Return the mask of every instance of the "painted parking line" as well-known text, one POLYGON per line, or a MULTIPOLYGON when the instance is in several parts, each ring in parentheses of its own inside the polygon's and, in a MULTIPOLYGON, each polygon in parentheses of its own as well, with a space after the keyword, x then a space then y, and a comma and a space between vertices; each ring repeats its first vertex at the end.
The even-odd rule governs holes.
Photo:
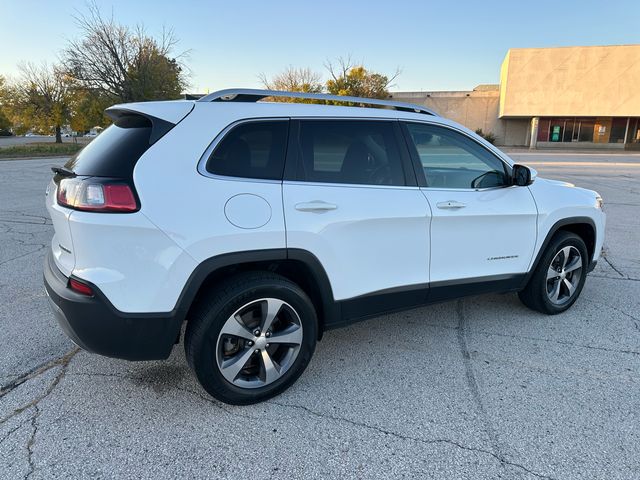
POLYGON ((528 165, 553 166, 587 166, 608 167, 615 166, 636 167, 640 167, 640 162, 580 162, 560 161, 556 162, 552 161, 531 161, 525 163, 528 165))
POLYGON ((542 151, 528 152, 510 151, 506 150, 503 152, 509 155, 530 156, 576 156, 581 156, 594 157, 598 156, 613 157, 617 156, 632 157, 640 157, 640 153, 628 152, 630 151, 612 153, 592 152, 587 153, 583 152, 579 153, 571 152, 544 152, 542 151))

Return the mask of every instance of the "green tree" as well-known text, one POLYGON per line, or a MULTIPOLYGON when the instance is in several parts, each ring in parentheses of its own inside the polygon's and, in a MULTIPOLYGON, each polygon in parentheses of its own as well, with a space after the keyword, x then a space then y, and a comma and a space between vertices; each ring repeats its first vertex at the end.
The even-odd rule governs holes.
POLYGON ((388 89, 399 74, 399 70, 391 77, 379 73, 373 72, 361 65, 354 65, 350 58, 339 58, 336 64, 329 62, 325 65, 331 77, 326 83, 326 88, 329 93, 336 95, 383 99, 389 97, 389 93, 388 89))
POLYGON ((69 122, 70 116, 69 100, 71 88, 71 81, 59 66, 49 66, 45 63, 40 66, 28 63, 20 66, 20 78, 6 89, 3 102, 5 110, 8 114, 13 124, 17 126, 17 131, 23 131, 31 129, 47 132, 54 132, 56 137, 56 143, 61 143, 61 127, 69 122))
POLYGON ((107 127, 112 121, 104 114, 104 110, 113 103, 112 98, 101 93, 80 88, 74 88, 71 95, 70 100, 71 118, 70 125, 73 131, 83 132, 96 126, 107 127))
POLYGON ((10 135, 9 130, 12 125, 10 120, 4 110, 5 110, 4 104, 7 93, 6 81, 3 76, 0 76, 0 136, 5 135, 10 135))
POLYGON ((95 2, 88 6, 88 13, 77 17, 76 21, 82 33, 80 38, 69 41, 62 54, 63 62, 66 71, 79 87, 112 98, 114 102, 125 102, 173 99, 178 98, 187 85, 186 75, 182 66, 181 61, 185 54, 174 56, 172 52, 178 42, 171 31, 164 31, 158 40, 148 35, 142 26, 133 29, 115 22, 114 17, 104 18, 95 2))

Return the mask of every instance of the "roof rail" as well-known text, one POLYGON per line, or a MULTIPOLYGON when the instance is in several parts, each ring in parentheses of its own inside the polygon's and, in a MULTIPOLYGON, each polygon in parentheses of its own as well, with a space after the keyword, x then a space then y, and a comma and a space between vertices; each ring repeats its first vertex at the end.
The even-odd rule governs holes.
POLYGON ((267 97, 299 98, 304 99, 354 103, 364 105, 374 105, 407 112, 420 113, 429 115, 438 116, 435 112, 425 107, 415 104, 386 100, 347 96, 343 96, 327 94, 281 91, 253 89, 226 89, 211 93, 197 100, 199 102, 212 102, 217 101, 240 102, 257 102, 267 97))

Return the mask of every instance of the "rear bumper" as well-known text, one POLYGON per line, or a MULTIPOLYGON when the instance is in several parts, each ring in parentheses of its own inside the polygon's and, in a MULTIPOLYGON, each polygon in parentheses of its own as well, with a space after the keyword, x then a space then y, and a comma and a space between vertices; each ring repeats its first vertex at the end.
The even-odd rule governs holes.
POLYGON ((121 312, 115 308, 95 285, 91 285, 95 295, 90 297, 76 293, 68 287, 68 279, 55 265, 51 252, 45 257, 44 272, 44 284, 51 308, 61 327, 74 343, 87 351, 111 357, 133 360, 151 360, 164 359, 168 357, 178 336, 182 319, 172 312, 166 313, 136 313, 132 314, 121 312))

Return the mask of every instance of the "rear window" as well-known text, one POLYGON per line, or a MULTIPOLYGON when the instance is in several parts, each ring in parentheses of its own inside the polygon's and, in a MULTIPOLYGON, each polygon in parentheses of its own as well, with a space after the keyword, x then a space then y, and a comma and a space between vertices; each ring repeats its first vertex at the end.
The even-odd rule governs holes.
POLYGON ((208 172, 218 175, 234 177, 261 179, 281 180, 283 175, 289 122, 285 120, 259 121, 240 124, 232 129, 217 146, 207 162, 206 168, 208 172))
POLYGON ((137 115, 126 115, 119 118, 65 164, 65 167, 71 170, 78 175, 130 178, 137 161, 149 147, 152 128, 151 122, 144 117, 137 115))

